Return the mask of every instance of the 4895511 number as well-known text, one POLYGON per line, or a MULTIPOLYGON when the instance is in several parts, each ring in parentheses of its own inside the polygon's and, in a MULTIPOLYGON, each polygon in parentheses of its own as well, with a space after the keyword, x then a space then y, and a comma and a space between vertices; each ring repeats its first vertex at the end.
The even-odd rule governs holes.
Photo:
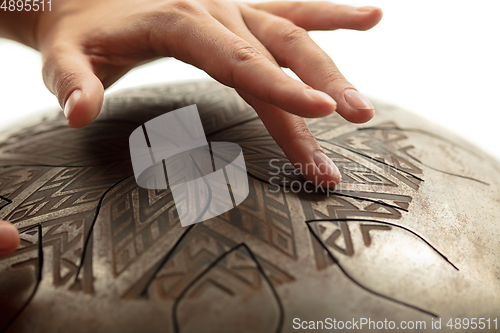
POLYGON ((498 330, 498 318, 490 319, 492 318, 454 318, 456 319, 451 319, 447 322, 446 326, 450 329, 455 329, 460 330, 464 329, 479 330, 492 330, 490 329, 498 330))
POLYGON ((3 1, 0 7, 0 10, 13 12, 16 11, 51 11, 51 0, 46 1, 44 0, 3 0, 3 1))

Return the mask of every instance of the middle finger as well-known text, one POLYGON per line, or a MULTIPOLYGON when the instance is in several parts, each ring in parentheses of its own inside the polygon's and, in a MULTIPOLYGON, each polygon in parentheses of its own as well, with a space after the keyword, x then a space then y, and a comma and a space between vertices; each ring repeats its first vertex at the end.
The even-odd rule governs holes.
POLYGON ((358 92, 351 83, 346 80, 330 57, 311 39, 306 31, 283 18, 275 16, 266 12, 242 5, 241 10, 246 24, 252 33, 274 57, 280 66, 291 68, 304 82, 316 89, 326 92, 338 103, 337 112, 349 121, 358 123, 367 121, 373 117, 374 113, 373 107, 369 100, 358 92))

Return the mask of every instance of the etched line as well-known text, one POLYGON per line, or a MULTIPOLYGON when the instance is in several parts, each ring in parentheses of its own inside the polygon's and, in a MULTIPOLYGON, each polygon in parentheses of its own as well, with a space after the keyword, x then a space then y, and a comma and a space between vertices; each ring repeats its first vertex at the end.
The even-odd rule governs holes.
POLYGON ((90 237, 93 232, 94 227, 99 214, 100 209, 103 201, 106 195, 116 186, 123 181, 131 177, 133 177, 133 175, 132 175, 118 181, 105 191, 99 200, 99 201, 97 205, 95 213, 92 221, 87 235, 85 235, 84 245, 82 251, 82 253, 79 266, 76 273, 74 282, 77 283, 80 272, 84 264, 86 255, 90 240, 91 237, 90 237))
MULTIPOLYGON (((96 167, 101 166, 108 166, 111 164, 108 162, 104 162, 100 164, 86 165, 72 165, 62 164, 58 165, 44 164, 24 164, 4 165, 0 165, 0 168, 4 168, 23 167, 55 167, 76 168, 96 167)), ((112 163, 117 163, 126 162, 130 161, 130 158, 126 159, 118 159, 113 161, 112 163)), ((2 162, 1 158, 0 162, 2 162)))
POLYGON ((260 118, 257 116, 247 120, 244 120, 235 124, 218 130, 208 134, 207 137, 210 136, 214 136, 220 133, 238 126, 243 125, 245 124, 256 120, 260 118))
POLYGON ((212 171, 215 172, 217 171, 215 165, 214 154, 211 143, 209 141, 208 144, 210 155, 212 167, 212 171))
POLYGON ((408 154, 409 157, 415 160, 424 166, 438 172, 449 175, 457 177, 474 181, 485 185, 490 186, 490 184, 484 181, 471 177, 461 175, 452 173, 432 167, 420 161, 414 157, 408 154))
POLYGON ((363 200, 371 202, 396 209, 408 212, 408 209, 386 203, 380 200, 368 199, 369 198, 360 197, 352 195, 344 194, 334 192, 330 192, 328 193, 343 197, 347 197, 359 200, 363 200))
POLYGON ((216 266, 225 258, 230 254, 240 248, 246 249, 251 258, 255 263, 259 272, 262 276, 270 288, 273 295, 277 303, 279 311, 278 326, 277 324, 276 331, 277 333, 282 331, 284 320, 284 310, 283 305, 279 296, 273 285, 255 256, 248 246, 244 242, 235 246, 226 252, 221 255, 190 282, 175 301, 173 306, 172 315, 172 321, 174 329, 174 332, 178 333, 180 331, 179 326, 177 319, 177 309, 182 298, 186 295, 190 288, 194 286, 204 276, 213 268, 216 266))
MULTIPOLYGON (((322 191, 317 192, 320 193, 324 193, 328 192, 329 194, 338 196, 343 197, 347 197, 359 200, 363 200, 371 202, 395 209, 407 212, 409 210, 398 206, 392 205, 379 200, 370 199, 353 195, 343 194, 340 193, 324 190, 322 191)), ((247 173, 250 177, 267 184, 273 186, 270 182, 252 174, 251 172, 247 171, 247 173)), ((283 186, 283 188, 288 188, 287 186, 283 186)))
POLYGON ((168 176, 167 172, 166 167, 165 159, 162 159, 163 169, 164 174, 166 183, 167 189, 170 188, 169 183, 168 176))
POLYGON ((482 160, 485 160, 475 152, 467 148, 460 145, 453 141, 435 134, 424 130, 413 128, 402 128, 398 127, 380 126, 373 126, 371 127, 366 127, 358 128, 357 131, 380 130, 388 130, 408 132, 413 132, 423 134, 449 143, 454 146, 464 150, 477 157, 482 160))
MULTIPOLYGON (((328 249, 323 243, 312 229, 308 222, 307 224, 310 232, 326 251, 331 260, 336 264, 344 275, 356 285, 362 289, 374 295, 393 302, 413 309, 436 318, 438 318, 438 315, 426 310, 422 309, 418 307, 392 298, 372 290, 367 287, 363 285, 355 279, 349 274, 348 274, 339 262, 328 249)), ((315 220, 311 222, 316 222, 315 220)))
POLYGON ((144 124, 142 124, 142 127, 144 135, 147 145, 148 146, 150 155, 152 162, 153 165, 156 164, 156 163, 152 149, 152 148, 147 131, 144 124))
POLYGON ((176 242, 170 251, 162 258, 157 266, 154 270, 150 277, 147 281, 143 289, 140 294, 141 297, 146 298, 147 298, 147 291, 149 287, 165 264, 168 262, 175 252, 180 244, 187 235, 196 225, 197 224, 193 224, 188 227, 186 231, 180 237, 176 242))
MULTIPOLYGON (((192 229, 196 225, 190 225, 186 231, 181 236, 172 248, 161 260, 158 265, 155 269, 146 283, 141 293, 140 292, 141 297, 147 298, 147 291, 149 287, 163 267, 167 263, 182 241, 192 229)), ((212 191, 210 185, 206 179, 202 177, 207 186, 209 196, 208 197, 207 203, 202 211, 196 220, 198 220, 205 214, 209 207, 211 203, 212 199, 212 191)), ((195 166, 200 174, 203 175, 202 171, 191 155, 190 156, 195 166)))
POLYGON ((393 169, 411 176, 418 180, 422 182, 426 182, 423 179, 407 171, 400 169, 397 167, 382 161, 376 159, 368 155, 350 148, 343 145, 320 139, 316 140, 319 141, 327 143, 347 150, 351 152, 359 155, 374 162, 375 164, 378 163, 385 165, 393 169))
POLYGON ((12 200, 9 199, 0 195, 0 200, 6 201, 5 202, 4 204, 0 206, 0 210, 8 205, 12 204, 12 200))
POLYGON ((227 175, 227 172, 225 167, 222 168, 225 179, 228 189, 229 194, 232 202, 233 207, 237 207, 233 192, 232 191, 231 185, 229 181, 229 179, 227 175))
POLYGON ((277 333, 281 332, 283 327, 284 321, 284 308, 280 298, 276 290, 272 284, 269 278, 265 273, 262 266, 261 265, 254 254, 250 249, 244 242, 242 245, 248 252, 256 264, 258 269, 268 284, 278 304, 279 312, 279 319, 278 324, 276 330, 277 333))
POLYGON ((400 225, 388 222, 370 219, 343 218, 337 219, 320 219, 308 220, 304 222, 308 224, 315 222, 333 222, 337 221, 348 222, 368 222, 379 223, 396 227, 404 230, 409 232, 420 239, 430 247, 448 263, 459 272, 459 268, 452 263, 448 258, 421 236, 412 230, 400 225))
POLYGON ((43 253, 43 244, 42 242, 43 238, 42 233, 42 228, 41 223, 27 228, 19 233, 24 233, 32 229, 37 228, 38 236, 38 264, 35 269, 36 281, 35 287, 27 300, 15 315, 9 320, 5 326, 0 332, 1 333, 5 333, 8 329, 21 314, 27 307, 33 299, 37 291, 42 279, 43 264, 44 260, 43 253))

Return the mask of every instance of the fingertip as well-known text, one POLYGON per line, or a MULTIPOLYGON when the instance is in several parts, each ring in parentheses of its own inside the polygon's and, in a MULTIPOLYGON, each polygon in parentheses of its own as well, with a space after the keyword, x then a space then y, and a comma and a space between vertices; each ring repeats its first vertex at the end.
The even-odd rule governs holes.
POLYGON ((381 8, 375 8, 375 9, 371 11, 370 16, 371 14, 371 23, 372 27, 376 25, 380 22, 383 17, 383 12, 381 8))
POLYGON ((80 98, 74 105, 72 109, 69 113, 67 117, 68 123, 70 127, 75 128, 81 128, 91 123, 98 115, 101 109, 102 105, 102 100, 96 100, 84 93, 82 93, 80 98))
POLYGON ((372 6, 361 6, 363 7, 358 7, 357 6, 356 11, 364 13, 371 13, 380 11, 382 10, 378 7, 372 6))
POLYGON ((16 227, 11 224, 10 222, 0 221, 0 256, 4 256, 9 254, 13 252, 19 247, 20 241, 19 233, 16 227))
POLYGON ((95 74, 92 66, 88 58, 76 45, 70 44, 51 46, 44 54, 45 59, 43 69, 44 82, 50 90, 57 98, 71 127, 78 128, 85 126, 97 117, 101 109, 103 100, 104 90, 103 84, 95 74))
POLYGON ((103 90, 101 84, 101 89, 98 88, 100 87, 83 89, 77 89, 72 92, 66 102, 64 108, 64 113, 68 121, 69 126, 75 128, 81 128, 91 123, 99 114, 103 103, 103 90))
POLYGON ((316 187, 325 189, 332 188, 341 182, 342 177, 339 169, 334 163, 332 159, 326 155, 312 135, 308 137, 303 137, 300 139, 291 140, 290 143, 285 144, 282 148, 289 159, 296 168, 298 168, 302 176, 310 183, 316 187))
POLYGON ((358 109, 360 110, 355 110, 346 114, 347 113, 345 113, 341 115, 347 120, 353 123, 359 124, 368 122, 370 120, 374 117, 375 113, 374 109, 358 109))
POLYGON ((305 91, 309 98, 312 99, 315 105, 313 113, 310 117, 324 117, 336 111, 337 105, 336 101, 332 97, 325 93, 321 91, 313 89, 306 89, 305 91))
POLYGON ((324 188, 329 188, 336 185, 340 183, 341 179, 341 174, 338 168, 328 156, 321 150, 318 150, 313 153, 313 159, 316 165, 315 172, 314 176, 316 184, 324 188))
POLYGON ((341 174, 338 168, 334 163, 319 147, 314 150, 304 150, 300 148, 302 147, 296 146, 297 151, 303 150, 300 154, 290 153, 286 155, 291 157, 290 161, 294 161, 293 165, 298 169, 306 181, 306 184, 309 183, 317 188, 332 189, 341 182, 341 174), (299 158, 294 158, 298 155, 299 158))
POLYGON ((345 101, 348 106, 338 112, 347 120, 354 123, 363 123, 368 121, 372 119, 375 113, 374 108, 371 102, 364 95, 360 93, 356 90, 352 88, 346 88, 343 93, 345 101))
POLYGON ((383 16, 382 9, 378 7, 368 6, 364 6, 356 8, 356 13, 363 15, 362 16, 361 20, 357 29, 358 30, 366 31, 372 28, 378 24, 381 20, 383 16))
POLYGON ((375 114, 375 110, 373 109, 367 109, 363 110, 357 110, 358 112, 358 121, 354 123, 363 123, 367 122, 373 118, 375 114))
POLYGON ((81 96, 81 90, 79 89, 75 89, 70 95, 67 99, 64 106, 64 114, 67 119, 69 118, 79 101, 81 96))

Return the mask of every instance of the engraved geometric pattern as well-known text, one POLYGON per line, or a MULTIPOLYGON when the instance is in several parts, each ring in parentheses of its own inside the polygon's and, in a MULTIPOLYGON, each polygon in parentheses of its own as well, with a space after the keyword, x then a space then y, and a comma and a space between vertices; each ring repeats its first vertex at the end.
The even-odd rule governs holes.
MULTIPOLYGON (((306 120, 325 153, 339 166, 343 182, 331 191, 295 191, 279 184, 304 183, 251 108, 230 89, 209 81, 137 89, 109 96, 98 119, 81 130, 69 129, 61 114, 20 130, 0 143, 0 218, 17 225, 21 235, 21 245, 15 253, 0 259, 0 291, 13 296, 0 307, 6 315, 0 319, 0 329, 27 331, 33 323, 42 331, 50 331, 57 327, 84 327, 93 318, 111 313, 117 320, 110 326, 96 324, 97 331, 143 330, 174 332, 187 330, 217 332, 234 327, 236 331, 292 331, 288 313, 305 314, 300 303, 313 304, 318 314, 348 318, 362 308, 379 309, 382 316, 428 318, 449 313, 442 304, 409 291, 394 292, 373 284, 366 258, 385 260, 386 254, 372 254, 394 243, 406 251, 392 251, 393 256, 406 255, 408 242, 433 262, 440 281, 466 286, 460 266, 466 262, 444 239, 438 219, 425 220, 415 211, 429 209, 439 198, 427 199, 429 182, 438 181, 454 184, 467 181, 477 185, 482 194, 497 189, 498 167, 492 167, 479 182, 464 168, 462 173, 427 168, 422 146, 415 137, 424 135, 430 143, 463 151, 477 165, 486 165, 484 157, 472 155, 467 149, 421 129, 411 132, 405 118, 379 112, 370 128, 348 123, 336 114, 324 118, 306 120), (166 112, 196 103, 208 141, 224 141, 236 143, 242 147, 248 173, 249 195, 239 206, 217 217, 185 228, 181 227, 171 191, 146 189, 137 186, 128 154, 128 137, 136 127, 166 112), (67 317, 57 315, 66 311, 65 304, 79 304, 80 313, 67 317), (213 318, 226 318, 228 327, 219 328, 213 318), (49 315, 61 321, 56 324, 45 320, 49 315), (357 306, 343 306, 347 301, 357 306)), ((477 278, 479 282, 469 282, 487 305, 496 300, 483 291, 494 286, 477 278)), ((499 246, 487 238, 484 243, 493 254, 499 246)), ((467 225, 459 224, 457 230, 469 230, 467 225)), ((418 293, 419 285, 408 287, 418 293)), ((447 307, 455 312, 459 305, 447 307)))

